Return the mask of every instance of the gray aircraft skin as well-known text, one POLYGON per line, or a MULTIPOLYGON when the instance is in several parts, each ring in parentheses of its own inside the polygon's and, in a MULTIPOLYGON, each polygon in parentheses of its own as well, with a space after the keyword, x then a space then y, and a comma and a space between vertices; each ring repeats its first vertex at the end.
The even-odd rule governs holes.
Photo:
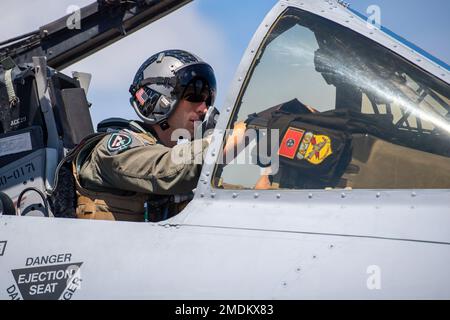
MULTIPOLYGON (((352 32, 353 37, 363 39, 369 44, 393 53, 405 64, 437 83, 448 92, 450 83, 450 69, 443 63, 385 31, 368 27, 367 22, 344 4, 333 1, 292 0, 278 2, 267 15, 254 35, 241 61, 217 124, 214 139, 206 154, 206 159, 194 198, 183 212, 168 220, 157 223, 134 223, 0 215, 0 299, 450 299, 450 190, 447 183, 450 161, 448 157, 426 158, 421 165, 431 167, 423 172, 409 172, 424 180, 440 181, 438 187, 425 183, 400 186, 364 187, 352 186, 347 188, 255 190, 241 169, 225 166, 221 179, 239 187, 225 187, 215 178, 220 175, 217 164, 222 148, 224 131, 236 118, 240 107, 246 116, 256 110, 247 101, 253 97, 246 90, 255 90, 266 95, 274 95, 263 109, 287 101, 282 93, 266 92, 263 81, 253 81, 274 57, 265 54, 266 50, 274 55, 278 52, 285 61, 290 58, 287 48, 299 53, 310 49, 300 41, 294 42, 297 46, 281 46, 298 32, 313 44, 312 30, 318 31, 323 23, 336 29, 352 32), (312 21, 314 28, 296 25, 267 42, 286 14, 299 21, 312 21), (242 102, 243 94, 248 100, 242 102)), ((436 113, 430 108, 415 113, 418 130, 427 121, 449 134, 450 118, 429 116, 436 113)), ((306 95, 299 97, 320 111, 324 101, 306 95)), ((351 78, 363 82, 360 86, 363 92, 380 79, 351 78)), ((450 97, 439 93, 440 101, 448 103, 450 97)), ((398 181, 405 173, 398 169, 398 177, 388 181, 398 181)), ((395 159, 401 164, 407 160, 398 155, 395 159)), ((9 195, 18 195, 10 187, 9 195)), ((44 185, 44 178, 34 182, 44 185)), ((254 167, 247 170, 249 177, 254 167)), ((34 152, 27 161, 33 160, 34 152)))

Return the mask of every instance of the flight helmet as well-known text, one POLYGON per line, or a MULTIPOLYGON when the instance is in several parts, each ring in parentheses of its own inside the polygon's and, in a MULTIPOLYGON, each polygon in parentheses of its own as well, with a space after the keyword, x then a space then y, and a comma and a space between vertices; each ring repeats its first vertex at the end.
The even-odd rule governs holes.
POLYGON ((180 50, 166 50, 152 56, 144 62, 137 72, 130 88, 131 97, 130 101, 134 109, 140 118, 146 123, 152 125, 159 124, 164 131, 169 128, 167 120, 176 108, 181 100, 185 99, 191 102, 205 102, 208 108, 213 105, 216 95, 216 82, 214 71, 210 65, 204 62, 196 56, 188 52, 180 50))

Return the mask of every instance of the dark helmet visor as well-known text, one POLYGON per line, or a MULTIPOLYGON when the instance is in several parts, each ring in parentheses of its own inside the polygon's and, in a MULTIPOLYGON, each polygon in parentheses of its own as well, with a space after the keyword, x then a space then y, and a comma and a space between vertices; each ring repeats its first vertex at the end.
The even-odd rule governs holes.
POLYGON ((215 100, 217 90, 216 85, 216 79, 212 67, 206 63, 201 62, 188 65, 176 71, 175 75, 177 79, 177 84, 174 89, 174 93, 178 99, 184 99, 191 102, 205 102, 209 106, 213 105, 215 100))

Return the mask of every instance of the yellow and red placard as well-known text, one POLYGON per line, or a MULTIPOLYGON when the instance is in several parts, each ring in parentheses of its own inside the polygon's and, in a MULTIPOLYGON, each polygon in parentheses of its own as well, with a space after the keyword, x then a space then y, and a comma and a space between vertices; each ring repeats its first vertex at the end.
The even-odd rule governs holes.
POLYGON ((305 160, 314 165, 318 165, 320 164, 333 153, 331 139, 325 135, 317 135, 298 128, 289 127, 285 134, 279 149, 279 155, 291 159, 297 158, 299 160, 305 160))
POLYGON ((331 140, 328 136, 322 135, 313 135, 313 136, 306 148, 306 152, 304 158, 309 162, 315 165, 317 165, 321 163, 332 154, 331 144, 331 140))

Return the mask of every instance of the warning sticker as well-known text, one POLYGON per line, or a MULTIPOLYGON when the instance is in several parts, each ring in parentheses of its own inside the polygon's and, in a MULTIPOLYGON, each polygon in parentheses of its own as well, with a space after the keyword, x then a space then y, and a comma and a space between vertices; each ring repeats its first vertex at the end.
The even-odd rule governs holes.
POLYGON ((33 258, 31 257, 26 259, 26 266, 33 266, 31 267, 11 270, 16 283, 8 287, 6 290, 9 296, 13 300, 56 300, 61 299, 66 300, 70 300, 81 285, 81 270, 82 262, 70 262, 71 258, 71 254, 61 254, 57 255, 47 256, 33 258), (63 261, 69 263, 59 264, 54 264, 63 261))
POLYGON ((32 150, 32 145, 30 133, 26 131, 26 133, 19 134, 12 136, 0 139, 0 157, 3 156, 17 153, 32 150))

